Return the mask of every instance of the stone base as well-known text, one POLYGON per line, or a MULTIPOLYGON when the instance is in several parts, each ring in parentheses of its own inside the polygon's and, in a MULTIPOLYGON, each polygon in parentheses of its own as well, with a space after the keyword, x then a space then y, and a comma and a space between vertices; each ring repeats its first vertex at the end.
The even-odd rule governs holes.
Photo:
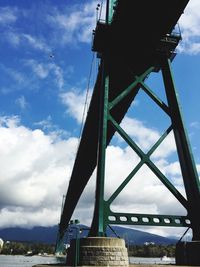
POLYGON ((84 238, 80 240, 80 258, 79 265, 86 266, 129 266, 127 249, 125 246, 125 241, 122 239, 117 238, 99 237, 90 237, 88 238, 84 238))
POLYGON ((176 261, 176 265, 181 265, 196 266, 200 266, 200 241, 192 241, 190 242, 181 242, 176 245, 176 256, 175 254, 176 261))

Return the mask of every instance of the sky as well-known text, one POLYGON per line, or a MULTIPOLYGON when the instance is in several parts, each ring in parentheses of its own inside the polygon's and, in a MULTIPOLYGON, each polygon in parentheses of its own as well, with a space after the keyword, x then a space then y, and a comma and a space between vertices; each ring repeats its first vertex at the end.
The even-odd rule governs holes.
MULTIPOLYGON (((92 32, 95 27, 97 14, 96 9, 98 2, 89 0, 80 1, 27 0, 0 0, 0 109, 0 228, 12 227, 16 226, 30 228, 34 226, 51 226, 59 223, 62 199, 66 192, 76 154, 84 114, 88 107, 97 73, 98 61, 95 53, 91 51, 92 43, 92 32)), ((200 61, 200 2, 196 0, 190 0, 179 22, 183 40, 179 44, 176 56, 172 64, 172 68, 185 124, 198 172, 200 174, 200 107, 199 103, 200 61)), ((187 213, 145 165, 137 174, 135 179, 121 193, 111 206, 114 211, 185 215, 187 213)), ((144 93, 140 92, 122 122, 122 126, 144 151, 148 151, 169 125, 169 119, 152 102, 144 93)), ((107 150, 106 157, 106 169, 105 196, 107 199, 138 162, 138 157, 119 136, 115 135, 107 150)), ((150 158, 180 191, 185 194, 173 136, 171 133, 150 158)), ((81 223, 90 225, 94 203, 95 174, 94 173, 79 202, 73 217, 79 219, 81 223)), ((147 227, 142 230, 167 236, 181 236, 186 229, 176 228, 147 227)), ((147 82, 157 95, 165 101, 160 73, 152 73, 147 82)))

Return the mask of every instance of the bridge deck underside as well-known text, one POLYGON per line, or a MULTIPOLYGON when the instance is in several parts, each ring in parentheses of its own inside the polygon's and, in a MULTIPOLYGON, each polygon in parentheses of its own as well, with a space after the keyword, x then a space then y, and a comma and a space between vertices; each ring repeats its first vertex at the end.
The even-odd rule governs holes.
MULTIPOLYGON (((172 31, 189 0, 153 0, 149 1, 143 0, 125 0, 119 0, 114 13, 112 22, 110 26, 107 46, 109 54, 107 58, 109 65, 110 86, 109 91, 109 101, 111 101, 122 91, 133 82, 134 76, 143 73, 147 68, 157 65, 159 60, 156 50, 160 39, 166 34, 172 31)), ((73 212, 80 197, 84 189, 96 166, 97 158, 98 132, 100 97, 102 76, 101 72, 102 68, 100 64, 99 72, 95 86, 86 121, 84 127, 77 155, 75 161, 65 201, 60 223, 60 232, 63 233, 66 229, 73 212)), ((120 123, 137 93, 137 88, 114 108, 111 113, 117 122, 120 123)), ((114 135, 115 130, 109 126, 107 134, 107 146, 114 135)))

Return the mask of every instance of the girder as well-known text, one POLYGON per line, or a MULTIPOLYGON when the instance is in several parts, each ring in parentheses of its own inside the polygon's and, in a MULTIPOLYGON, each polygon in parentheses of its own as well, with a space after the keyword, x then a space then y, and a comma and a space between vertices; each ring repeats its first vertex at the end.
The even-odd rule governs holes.
POLYGON ((153 226, 157 226, 176 227, 191 227, 191 223, 188 217, 186 216, 178 216, 168 215, 152 214, 148 214, 128 213, 118 213, 110 211, 107 216, 107 218, 106 216, 107 224, 119 225, 123 224, 124 225, 134 225, 153 226))

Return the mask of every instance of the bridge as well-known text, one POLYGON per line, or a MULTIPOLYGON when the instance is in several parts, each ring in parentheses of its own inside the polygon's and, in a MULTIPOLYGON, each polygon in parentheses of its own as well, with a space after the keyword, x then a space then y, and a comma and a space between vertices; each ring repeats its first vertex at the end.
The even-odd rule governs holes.
MULTIPOLYGON (((196 252, 196 246, 200 247, 200 218, 198 214, 200 203, 199 179, 179 105, 171 67, 171 63, 176 55, 175 50, 181 38, 180 33, 175 31, 175 27, 189 0, 146 0, 107 0, 106 7, 106 17, 105 21, 98 20, 94 34, 92 49, 100 59, 100 64, 97 78, 75 161, 62 211, 59 228, 57 247, 63 238, 68 227, 73 213, 80 198, 95 168, 97 168, 95 206, 93 219, 89 236, 97 238, 106 236, 106 228, 110 224, 142 225, 188 227, 192 229, 195 248, 190 250, 195 260, 190 260, 189 265, 193 265, 194 262, 200 264, 200 259, 196 252), (110 206, 114 200, 145 163, 186 210, 188 215, 183 216, 164 214, 137 214, 113 212, 110 206), (135 98, 140 90, 144 91, 163 112, 170 118, 171 124, 147 153, 140 148, 121 127, 120 124, 135 98), (105 164, 106 148, 116 132, 121 136, 140 158, 140 162, 113 193, 109 199, 105 200, 104 194, 105 164), (150 157, 170 132, 174 133, 177 150, 186 194, 186 198, 182 195, 152 161, 150 157), (144 83, 152 72, 162 72, 167 102, 166 104, 144 83)), ((184 248, 180 247, 177 254, 183 253, 184 248)), ((182 256, 177 256, 177 263, 182 256)))

